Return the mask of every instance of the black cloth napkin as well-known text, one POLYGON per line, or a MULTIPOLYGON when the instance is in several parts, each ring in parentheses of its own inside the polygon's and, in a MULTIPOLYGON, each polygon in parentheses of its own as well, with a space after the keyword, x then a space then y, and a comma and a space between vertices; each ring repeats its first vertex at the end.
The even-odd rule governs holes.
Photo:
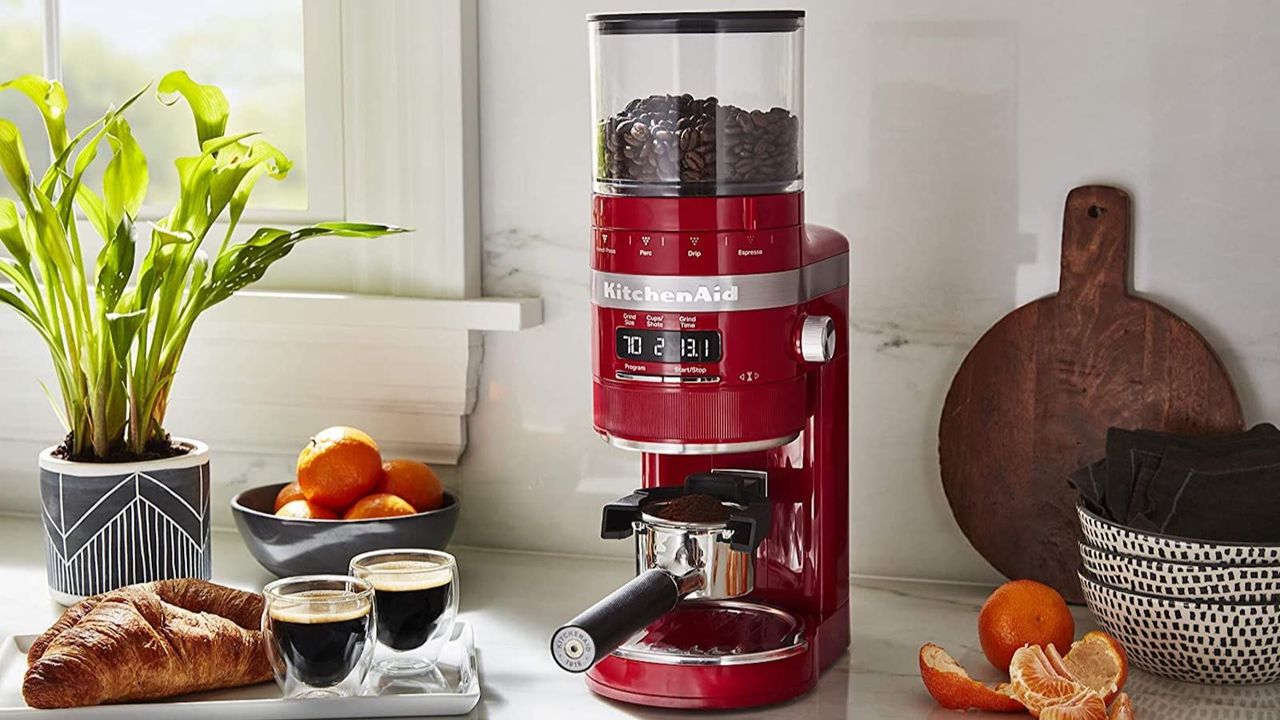
POLYGON ((1280 542, 1280 430, 1270 424, 1260 424, 1245 432, 1227 436, 1191 437, 1146 430, 1109 429, 1105 458, 1077 470, 1069 478, 1089 510, 1129 527, 1204 540, 1244 542, 1280 542))

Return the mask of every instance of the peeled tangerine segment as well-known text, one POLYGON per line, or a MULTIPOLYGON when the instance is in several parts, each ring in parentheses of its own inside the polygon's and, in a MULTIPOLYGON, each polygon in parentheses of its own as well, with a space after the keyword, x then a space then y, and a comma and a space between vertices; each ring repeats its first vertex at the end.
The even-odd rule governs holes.
POLYGON ((1092 691, 1085 691, 1084 693, 1071 699, 1064 703, 1046 708, 1039 713, 1040 720, 1108 720, 1106 704, 1101 697, 1092 691))
POLYGON ((1125 693, 1119 693, 1111 708, 1110 714, 1107 720, 1134 720, 1134 712, 1132 703, 1130 697, 1125 693))
POLYGON ((922 679, 930 695, 944 708, 955 710, 978 710, 994 712, 1025 712, 1025 706, 1009 694, 1007 685, 994 686, 975 680, 942 648, 933 644, 926 644, 920 649, 919 664, 922 679))
POLYGON ((1091 633, 1075 644, 1064 659, 1052 646, 1047 650, 1034 646, 1024 647, 1015 653, 1010 672, 1009 693, 1024 704, 1031 714, 1043 720, 1133 720, 1133 708, 1128 696, 1118 691, 1127 678, 1127 664, 1123 653, 1109 636, 1101 633, 1091 633), (1117 696, 1109 716, 1107 705, 1111 695, 1117 696))
POLYGON ((1015 653, 1010 668, 1010 693, 1022 702, 1033 715, 1040 717, 1041 711, 1054 706, 1064 704, 1083 694, 1093 693, 1089 689, 1062 672, 1060 662, 1056 662, 1040 646, 1025 646, 1015 653))
MULTIPOLYGON (((1098 693, 1109 703, 1117 696, 1127 680, 1128 670, 1125 652, 1111 636, 1094 630, 1072 645, 1065 658, 1059 658, 1059 662, 1069 677, 1098 693)), ((1056 650, 1050 650, 1056 656, 1056 650)))

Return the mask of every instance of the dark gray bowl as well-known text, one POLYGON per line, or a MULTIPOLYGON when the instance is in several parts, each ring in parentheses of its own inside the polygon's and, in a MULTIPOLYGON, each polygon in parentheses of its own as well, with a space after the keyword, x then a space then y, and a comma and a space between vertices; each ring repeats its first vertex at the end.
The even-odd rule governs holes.
POLYGON ((350 559, 358 554, 379 549, 401 548, 445 549, 455 529, 459 508, 458 499, 451 493, 445 492, 445 504, 441 509, 405 516, 351 521, 291 519, 276 517, 272 511, 275 497, 285 483, 246 489, 230 501, 238 530, 255 559, 270 572, 281 577, 314 574, 347 574, 350 559))

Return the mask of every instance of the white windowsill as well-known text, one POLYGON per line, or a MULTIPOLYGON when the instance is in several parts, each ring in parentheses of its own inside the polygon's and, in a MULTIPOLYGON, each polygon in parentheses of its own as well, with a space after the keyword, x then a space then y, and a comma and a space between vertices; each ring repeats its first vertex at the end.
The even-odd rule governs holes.
MULTIPOLYGON (((474 409, 483 350, 482 331, 519 331, 542 322, 542 301, 537 298, 426 299, 329 293, 244 291, 199 317, 180 367, 166 425, 177 434, 198 438, 221 450, 273 455, 296 455, 297 442, 325 426, 343 424, 364 428, 395 454, 443 464, 456 464, 466 447, 466 416, 474 409)), ((47 353, 35 332, 10 310, 0 307, 0 392, 7 412, 0 414, 0 441, 45 442, 60 434, 36 379, 52 384, 47 353)))
MULTIPOLYGON (((233 322, 311 325, 315 324, 386 328, 428 328, 446 330, 517 331, 538 326, 543 322, 543 305, 540 297, 490 297, 459 299, 425 298, 338 293, 256 290, 239 291, 229 300, 212 308, 197 321, 197 329, 207 318, 216 318, 216 322, 233 322)), ((16 286, 0 282, 0 287, 14 292, 16 286)))
POLYGON ((465 299, 432 299, 352 294, 272 291, 240 291, 226 303, 211 310, 209 315, 222 321, 271 319, 273 323, 314 323, 318 313, 323 315, 325 324, 388 327, 425 328, 486 331, 517 331, 541 325, 543 318, 541 297, 496 297, 465 299))

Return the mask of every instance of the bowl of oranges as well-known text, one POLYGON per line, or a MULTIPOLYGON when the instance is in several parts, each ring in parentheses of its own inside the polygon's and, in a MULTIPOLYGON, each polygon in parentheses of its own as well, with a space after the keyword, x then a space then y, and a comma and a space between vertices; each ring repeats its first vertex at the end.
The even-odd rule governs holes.
POLYGON ((426 464, 411 459, 384 459, 372 437, 358 429, 340 426, 326 429, 312 438, 300 452, 294 481, 247 489, 230 500, 237 527, 254 558, 267 570, 279 576, 315 574, 345 574, 351 557, 368 551, 392 548, 444 549, 454 532, 459 507, 457 498, 444 490, 437 476, 426 464))

